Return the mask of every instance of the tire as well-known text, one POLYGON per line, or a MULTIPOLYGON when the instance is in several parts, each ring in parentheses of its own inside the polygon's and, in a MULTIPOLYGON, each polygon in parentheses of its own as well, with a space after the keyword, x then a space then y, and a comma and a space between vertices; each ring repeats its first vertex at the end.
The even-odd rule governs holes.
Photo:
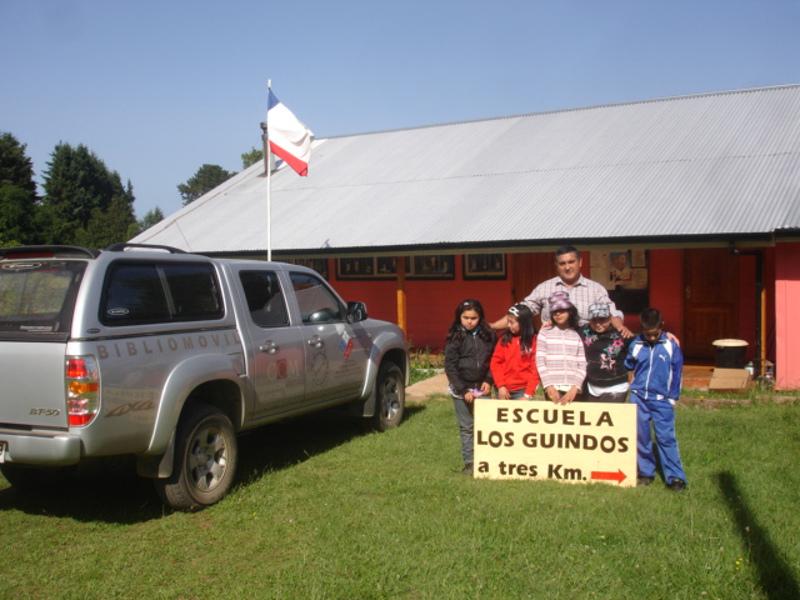
POLYGON ((5 463, 0 466, 3 477, 14 487, 24 492, 32 492, 49 491, 69 483, 76 475, 78 469, 74 466, 66 467, 42 467, 5 463))
POLYGON ((238 449, 236 435, 230 419, 217 409, 205 404, 200 404, 191 408, 181 418, 176 432, 175 447, 175 460, 172 475, 168 478, 155 480, 156 488, 165 504, 174 509, 184 511, 194 511, 213 504, 225 496, 233 483, 238 459, 238 449))
POLYGON ((402 370, 393 363, 383 363, 379 369, 376 384, 376 404, 373 419, 373 427, 379 431, 384 431, 397 427, 402 420, 405 406, 405 381, 402 370))

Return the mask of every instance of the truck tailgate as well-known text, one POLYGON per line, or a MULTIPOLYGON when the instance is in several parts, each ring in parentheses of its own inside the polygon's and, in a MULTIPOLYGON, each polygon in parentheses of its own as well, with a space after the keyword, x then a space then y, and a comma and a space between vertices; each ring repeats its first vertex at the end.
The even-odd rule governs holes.
POLYGON ((2 341, 0 347, 0 425, 25 425, 37 428, 67 428, 67 419, 65 401, 65 343, 2 341))

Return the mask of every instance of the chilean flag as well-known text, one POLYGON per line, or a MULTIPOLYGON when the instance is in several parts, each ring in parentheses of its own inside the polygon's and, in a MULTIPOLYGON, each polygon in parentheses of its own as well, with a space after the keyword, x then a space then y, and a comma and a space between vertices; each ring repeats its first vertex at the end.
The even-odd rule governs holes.
POLYGON ((270 151, 275 155, 282 159, 301 176, 307 176, 311 150, 311 142, 313 134, 273 93, 270 88, 268 101, 267 122, 270 151))

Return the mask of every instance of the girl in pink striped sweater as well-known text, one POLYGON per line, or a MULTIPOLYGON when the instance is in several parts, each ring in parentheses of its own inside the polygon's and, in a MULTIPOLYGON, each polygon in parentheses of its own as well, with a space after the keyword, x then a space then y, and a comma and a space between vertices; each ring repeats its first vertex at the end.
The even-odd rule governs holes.
POLYGON ((569 295, 563 291, 556 291, 548 298, 552 326, 542 328, 538 336, 536 350, 536 364, 546 398, 557 404, 567 404, 576 399, 580 392, 586 373, 586 360, 582 341, 576 330, 579 323, 577 310, 569 299, 569 295))

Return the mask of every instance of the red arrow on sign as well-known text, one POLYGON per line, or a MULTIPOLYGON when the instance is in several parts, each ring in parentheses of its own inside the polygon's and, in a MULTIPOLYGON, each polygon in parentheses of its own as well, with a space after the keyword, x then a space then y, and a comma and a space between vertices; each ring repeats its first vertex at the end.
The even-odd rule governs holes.
POLYGON ((617 472, 609 471, 611 472, 603 471, 591 471, 591 480, 600 480, 617 481, 618 484, 622 482, 627 477, 619 468, 617 472))

